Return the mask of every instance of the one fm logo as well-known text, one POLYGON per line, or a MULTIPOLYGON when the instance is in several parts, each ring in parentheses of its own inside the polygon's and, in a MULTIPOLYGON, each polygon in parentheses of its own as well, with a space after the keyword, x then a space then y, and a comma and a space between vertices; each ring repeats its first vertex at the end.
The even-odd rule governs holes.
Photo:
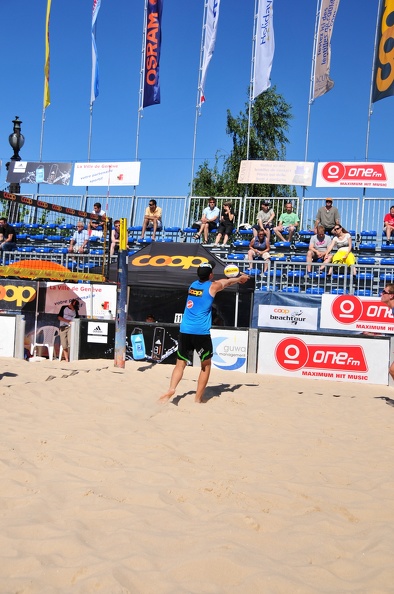
POLYGON ((342 371, 349 371, 368 372, 368 367, 362 346, 327 345, 323 344, 317 345, 308 345, 303 341, 296 337, 288 337, 279 342, 275 350, 275 358, 280 367, 288 371, 297 371, 303 368, 312 369, 342 371))
POLYGON ((339 162, 329 162, 322 168, 322 175, 326 182, 335 183, 342 180, 343 181, 387 181, 387 176, 383 164, 373 164, 369 163, 353 164, 346 164, 339 162))
POLYGON ((343 295, 334 299, 331 306, 331 311, 335 320, 343 324, 352 324, 358 321, 379 323, 386 322, 393 323, 393 315, 390 308, 380 302, 368 300, 369 299, 362 300, 353 295, 343 295))

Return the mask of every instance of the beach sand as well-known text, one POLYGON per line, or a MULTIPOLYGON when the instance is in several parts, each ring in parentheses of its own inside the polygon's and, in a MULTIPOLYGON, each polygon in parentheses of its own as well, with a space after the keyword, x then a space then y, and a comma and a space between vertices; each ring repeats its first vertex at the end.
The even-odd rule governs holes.
POLYGON ((156 402, 168 385, 173 366, 127 361, 125 370, 114 368, 113 361, 96 360, 72 362, 46 361, 33 363, 1 358, 0 388, 2 409, 0 479, 0 594, 100 593, 111 594, 250 594, 388 594, 394 592, 394 389, 386 387, 213 371, 206 394, 207 404, 193 402, 199 368, 187 368, 176 398, 165 406, 156 402))

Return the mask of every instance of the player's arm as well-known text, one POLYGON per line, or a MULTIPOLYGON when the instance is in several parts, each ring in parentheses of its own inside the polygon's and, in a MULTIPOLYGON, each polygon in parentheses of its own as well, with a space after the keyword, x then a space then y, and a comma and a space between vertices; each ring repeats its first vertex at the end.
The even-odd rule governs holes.
POLYGON ((248 281, 250 277, 242 273, 239 277, 231 278, 221 279, 213 281, 209 291, 212 296, 214 296, 219 292, 230 286, 238 284, 244 284, 248 281))

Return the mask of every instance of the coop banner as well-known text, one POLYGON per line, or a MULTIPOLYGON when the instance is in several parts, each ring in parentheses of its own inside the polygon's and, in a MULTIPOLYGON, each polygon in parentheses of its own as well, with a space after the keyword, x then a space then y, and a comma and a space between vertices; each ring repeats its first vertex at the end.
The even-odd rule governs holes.
POLYGON ((361 332, 390 333, 394 333, 394 318, 391 309, 381 302, 379 297, 359 297, 355 295, 343 295, 339 296, 324 294, 322 297, 321 323, 321 328, 333 329, 338 331, 349 330, 361 332))
POLYGON ((8 183, 27 184, 70 185, 72 163, 35 162, 19 161, 11 161, 9 167, 6 180, 8 183))
POLYGON ((311 330, 316 331, 318 326, 318 309, 315 307, 305 307, 285 305, 279 306, 275 304, 271 305, 258 304, 258 327, 279 328, 311 330))
POLYGON ((139 185, 140 177, 140 162, 84 162, 74 164, 73 186, 135 186, 139 185))
POLYGON ((314 162, 279 161, 257 160, 242 160, 239 172, 238 183, 274 184, 283 185, 294 185, 311 186, 313 177, 314 167, 314 162))
POLYGON ((37 283, 22 280, 10 279, 0 279, 0 313, 3 313, 13 311, 35 311, 36 307, 37 291, 37 283))
POLYGON ((374 341, 359 337, 338 337, 332 336, 275 334, 259 333, 258 373, 282 376, 323 380, 388 385, 388 367, 390 347, 389 340, 374 341))

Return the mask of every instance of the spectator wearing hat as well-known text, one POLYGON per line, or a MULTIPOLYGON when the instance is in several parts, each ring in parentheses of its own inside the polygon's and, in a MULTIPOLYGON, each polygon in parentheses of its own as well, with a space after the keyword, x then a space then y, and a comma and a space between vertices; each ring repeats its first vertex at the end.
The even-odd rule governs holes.
POLYGON ((172 373, 169 389, 159 398, 160 402, 164 403, 174 396, 177 387, 182 378, 186 366, 190 361, 191 353, 195 350, 200 357, 201 367, 196 389, 195 402, 204 402, 203 395, 209 378, 213 353, 213 347, 210 332, 212 321, 212 305, 216 294, 229 286, 246 283, 250 277, 244 274, 231 278, 213 280, 213 269, 215 264, 212 260, 202 263, 197 269, 198 279, 190 285, 181 324, 178 342, 177 361, 172 373))
POLYGON ((340 224, 340 215, 338 210, 333 204, 332 198, 327 198, 325 201, 325 206, 320 207, 317 212, 316 217, 315 224, 315 228, 314 230, 317 234, 317 227, 319 224, 323 225, 326 234, 332 234, 332 230, 335 226, 340 224))
POLYGON ((254 237, 257 237, 258 231, 262 229, 268 230, 270 232, 273 226, 273 221, 275 217, 275 213, 271 206, 270 202, 266 200, 262 200, 260 207, 260 210, 257 215, 257 222, 252 228, 254 237))

